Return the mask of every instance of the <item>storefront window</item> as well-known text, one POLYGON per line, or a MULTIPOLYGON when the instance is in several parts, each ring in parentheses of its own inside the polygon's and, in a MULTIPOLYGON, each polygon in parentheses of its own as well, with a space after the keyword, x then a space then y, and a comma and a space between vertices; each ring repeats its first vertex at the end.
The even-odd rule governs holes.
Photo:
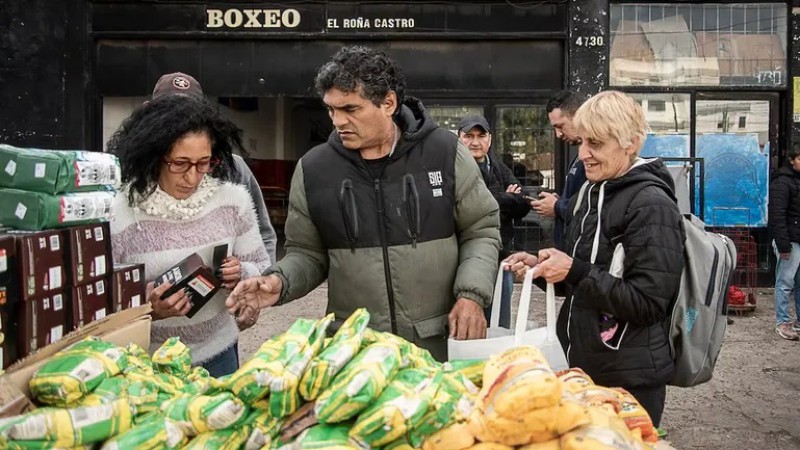
POLYGON ((650 93, 644 94, 633 93, 628 94, 643 106, 650 130, 641 153, 643 157, 677 157, 684 158, 690 156, 690 147, 691 111, 690 105, 691 99, 689 94, 673 93, 662 94, 658 93, 650 93))
POLYGON ((787 59, 786 43, 787 29, 787 9, 785 3, 693 4, 665 3, 648 4, 640 3, 629 4, 612 4, 610 21, 611 37, 610 68, 610 85, 621 86, 755 86, 785 87, 787 59))
POLYGON ((554 157, 555 159, 554 137, 552 128, 549 124, 546 111, 544 106, 502 106, 497 108, 497 122, 493 145, 495 152, 502 157, 505 164, 512 169, 517 179, 525 186, 536 187, 555 189, 554 157))
POLYGON ((468 115, 483 115, 484 111, 482 106, 464 106, 429 106, 427 110, 432 119, 442 128, 458 134, 458 126, 462 118, 468 115))

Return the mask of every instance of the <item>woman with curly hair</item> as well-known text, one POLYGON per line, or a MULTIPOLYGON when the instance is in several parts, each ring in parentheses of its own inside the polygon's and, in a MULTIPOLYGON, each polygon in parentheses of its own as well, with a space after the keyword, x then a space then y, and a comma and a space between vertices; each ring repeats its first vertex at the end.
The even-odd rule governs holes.
POLYGON ((125 120, 108 144, 108 150, 120 158, 124 186, 115 199, 111 228, 114 263, 118 264, 138 262, 145 263, 145 276, 148 281, 147 298, 152 306, 151 352, 170 337, 177 336, 191 349, 193 365, 201 365, 217 378, 238 369, 238 331, 254 325, 258 312, 252 308, 236 311, 236 319, 229 314, 224 303, 230 289, 241 279, 259 275, 271 262, 261 240, 253 204, 244 187, 228 182, 235 177, 232 151, 241 148, 241 130, 221 116, 214 106, 202 100, 178 95, 164 97, 143 105, 125 120), (152 281, 172 266, 193 253, 198 252, 207 264, 211 263, 211 248, 226 243, 232 251, 218 274, 225 286, 191 318, 184 317, 192 306, 184 291, 162 298, 170 284, 163 284, 154 288, 152 281))

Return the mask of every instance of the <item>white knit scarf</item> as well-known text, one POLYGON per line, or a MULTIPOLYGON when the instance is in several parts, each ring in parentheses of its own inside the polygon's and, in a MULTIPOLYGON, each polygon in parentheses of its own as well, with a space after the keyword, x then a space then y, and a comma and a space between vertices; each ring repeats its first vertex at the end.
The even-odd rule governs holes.
POLYGON ((187 220, 195 216, 204 209, 206 204, 220 185, 219 180, 209 176, 205 176, 194 193, 189 197, 185 199, 177 199, 172 196, 157 186, 153 192, 144 199, 140 199, 133 208, 134 212, 144 211, 148 215, 164 219, 181 220, 187 220))

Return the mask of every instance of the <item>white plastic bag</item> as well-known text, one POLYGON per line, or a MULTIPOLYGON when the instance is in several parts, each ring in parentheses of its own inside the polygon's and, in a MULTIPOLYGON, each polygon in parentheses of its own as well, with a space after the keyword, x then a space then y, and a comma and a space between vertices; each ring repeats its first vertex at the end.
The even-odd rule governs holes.
POLYGON ((546 327, 527 329, 529 311, 533 280, 532 268, 526 271, 523 283, 520 301, 517 313, 514 330, 504 328, 499 326, 500 304, 500 292, 502 288, 502 272, 504 264, 501 264, 498 280, 496 284, 489 326, 486 339, 474 340, 457 340, 452 338, 448 338, 448 360, 465 359, 487 359, 491 356, 517 346, 530 345, 535 346, 541 350, 553 370, 562 370, 569 367, 562 347, 556 335, 556 312, 554 288, 552 284, 547 284, 546 295, 546 327))

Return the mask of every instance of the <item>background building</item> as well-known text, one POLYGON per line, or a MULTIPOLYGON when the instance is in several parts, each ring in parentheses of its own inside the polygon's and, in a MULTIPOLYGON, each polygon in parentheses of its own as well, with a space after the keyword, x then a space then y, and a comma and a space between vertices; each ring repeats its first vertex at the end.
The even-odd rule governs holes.
MULTIPOLYGON (((628 91, 643 104, 653 130, 644 154, 673 158, 674 172, 687 192, 683 208, 698 213, 710 226, 749 229, 758 241, 758 269, 767 274, 771 255, 765 232, 769 173, 781 163, 788 144, 800 141, 800 101, 792 94, 800 88, 800 0, 732 2, 666 1, 659 2, 598 0, 405 2, 339 1, 285 1, 281 2, 78 0, 68 2, 5 0, 0 7, 0 141, 25 146, 100 150, 121 121, 148 97, 157 78, 167 72, 184 71, 198 78, 207 94, 243 129, 252 164, 279 221, 294 164, 310 147, 325 140, 332 129, 325 110, 311 88, 316 69, 342 45, 360 43, 384 49, 404 67, 411 95, 420 97, 441 126, 453 130, 463 114, 484 113, 494 127, 495 151, 505 159, 529 190, 560 189, 569 155, 561 150, 549 126, 544 107, 548 96, 566 87, 590 94, 609 87, 628 91)), ((519 224, 518 246, 532 250, 549 240, 533 215, 519 224)))

